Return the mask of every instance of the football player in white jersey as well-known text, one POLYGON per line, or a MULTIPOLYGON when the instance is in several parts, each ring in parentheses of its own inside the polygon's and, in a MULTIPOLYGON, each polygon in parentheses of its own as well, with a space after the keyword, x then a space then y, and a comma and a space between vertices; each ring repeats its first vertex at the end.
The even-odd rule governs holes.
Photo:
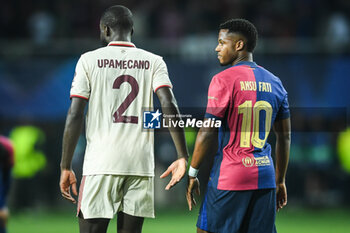
MULTIPOLYGON (((89 102, 86 117, 86 134, 87 144, 84 158, 83 175, 80 187, 78 202, 79 227, 81 233, 97 233, 106 232, 109 221, 117 214, 117 223, 118 233, 134 233, 141 232, 144 217, 154 217, 154 190, 153 186, 154 168, 154 133, 150 130, 143 130, 143 112, 144 108, 153 109, 153 91, 157 94, 161 104, 163 113, 169 116, 174 115, 175 120, 179 113, 165 63, 161 57, 136 47, 131 41, 133 30, 132 12, 124 6, 114 6, 107 9, 102 16, 100 22, 101 40, 106 46, 86 53, 81 56, 77 64, 70 95, 72 102, 67 116, 63 139, 63 147, 61 165, 60 189, 63 197, 75 203, 72 193, 77 196, 76 178, 71 166, 72 157, 80 134, 83 127, 85 106, 89 102)), ((170 132, 177 151, 178 157, 161 176, 161 179, 171 174, 171 179, 165 189, 169 189, 181 180, 186 171, 188 154, 185 139, 184 130, 179 128, 170 128, 170 132)))

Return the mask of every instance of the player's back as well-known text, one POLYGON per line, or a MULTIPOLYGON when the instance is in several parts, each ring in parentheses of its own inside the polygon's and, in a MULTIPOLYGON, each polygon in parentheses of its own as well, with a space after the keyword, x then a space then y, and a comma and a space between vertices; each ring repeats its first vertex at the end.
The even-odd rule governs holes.
POLYGON ((279 118, 284 118, 289 116, 287 97, 287 93, 283 87, 281 82, 278 78, 268 71, 252 62, 242 62, 226 70, 212 78, 220 80, 221 86, 225 87, 221 98, 225 100, 221 107, 225 107, 223 118, 223 126, 220 130, 219 137, 219 148, 212 175, 216 184, 219 189, 230 190, 244 190, 266 188, 275 188, 275 181, 273 163, 271 156, 271 146, 266 142, 274 121, 279 118))
POLYGON ((154 165, 153 151, 154 137, 152 131, 142 131, 142 114, 143 108, 153 108, 153 91, 162 86, 171 86, 166 66, 162 58, 144 50, 136 48, 132 43, 124 42, 111 42, 108 46, 83 54, 77 65, 75 78, 72 86, 71 95, 86 98, 89 102, 86 123, 86 132, 87 144, 84 162, 84 175, 99 174, 113 174, 149 176, 153 175, 154 165))

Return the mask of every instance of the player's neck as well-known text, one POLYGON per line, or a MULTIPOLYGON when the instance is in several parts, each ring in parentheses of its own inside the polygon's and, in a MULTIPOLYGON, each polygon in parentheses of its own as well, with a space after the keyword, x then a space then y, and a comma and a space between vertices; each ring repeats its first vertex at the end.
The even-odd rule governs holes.
POLYGON ((131 37, 130 33, 126 33, 128 34, 115 34, 111 37, 111 41, 118 41, 131 42, 131 37))
POLYGON ((232 62, 232 66, 233 66, 239 63, 239 62, 246 61, 253 62, 253 57, 252 53, 248 52, 245 53, 240 55, 232 62))

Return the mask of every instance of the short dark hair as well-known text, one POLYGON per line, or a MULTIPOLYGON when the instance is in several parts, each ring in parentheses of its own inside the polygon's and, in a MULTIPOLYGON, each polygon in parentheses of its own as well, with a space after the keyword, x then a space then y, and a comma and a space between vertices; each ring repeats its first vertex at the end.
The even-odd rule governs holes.
POLYGON ((234 33, 238 33, 244 36, 247 40, 247 51, 252 53, 256 45, 258 37, 258 33, 256 28, 252 23, 245 19, 231 19, 221 24, 220 25, 220 30, 223 29, 228 29, 230 33, 231 32, 234 33))
POLYGON ((127 8, 121 5, 114 5, 116 6, 109 7, 102 15, 101 19, 101 23, 109 27, 113 30, 124 31, 131 31, 133 28, 132 12, 127 8))

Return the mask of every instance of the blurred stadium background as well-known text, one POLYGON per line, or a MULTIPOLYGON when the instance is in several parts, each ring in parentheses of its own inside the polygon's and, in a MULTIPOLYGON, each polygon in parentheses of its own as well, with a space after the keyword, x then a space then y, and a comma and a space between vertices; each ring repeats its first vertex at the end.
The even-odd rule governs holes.
MULTIPOLYGON (((218 24, 230 18, 245 18, 256 24, 260 36, 255 54, 255 61, 280 77, 289 93, 290 105, 292 109, 293 129, 290 164, 287 177, 289 205, 276 215, 278 232, 309 232, 341 233, 350 232, 350 156, 349 99, 350 35, 350 0, 321 1, 315 0, 206 0, 155 0, 143 1, 137 0, 121 1, 103 0, 99 1, 83 0, 70 1, 66 0, 12 0, 0 2, 0 134, 11 137, 16 147, 16 164, 13 171, 14 179, 9 198, 10 217, 9 233, 36 232, 77 232, 78 226, 74 216, 75 206, 61 199, 58 187, 61 140, 65 118, 70 103, 69 92, 76 62, 82 53, 99 47, 99 18, 104 9, 115 4, 123 4, 134 12, 135 30, 133 41, 137 46, 163 56, 168 66, 170 76, 174 85, 174 92, 183 113, 205 107, 207 90, 211 76, 223 69, 218 64, 214 50, 217 42, 218 24)), ((168 193, 163 190, 167 181, 162 181, 156 176, 156 195, 157 219, 145 221, 145 232, 194 232, 198 208, 191 213, 187 211, 184 194, 185 180, 168 193)), ((176 156, 175 151, 168 133, 160 132, 156 134, 156 175, 160 174, 176 156)), ((74 168, 78 177, 80 176, 85 142, 82 134, 74 159, 74 168)), ((209 157, 200 173, 203 191, 207 179, 210 162, 209 157)), ((196 131, 187 130, 188 145, 192 151, 196 131)), ((112 223, 109 232, 115 232, 115 227, 112 223)))

